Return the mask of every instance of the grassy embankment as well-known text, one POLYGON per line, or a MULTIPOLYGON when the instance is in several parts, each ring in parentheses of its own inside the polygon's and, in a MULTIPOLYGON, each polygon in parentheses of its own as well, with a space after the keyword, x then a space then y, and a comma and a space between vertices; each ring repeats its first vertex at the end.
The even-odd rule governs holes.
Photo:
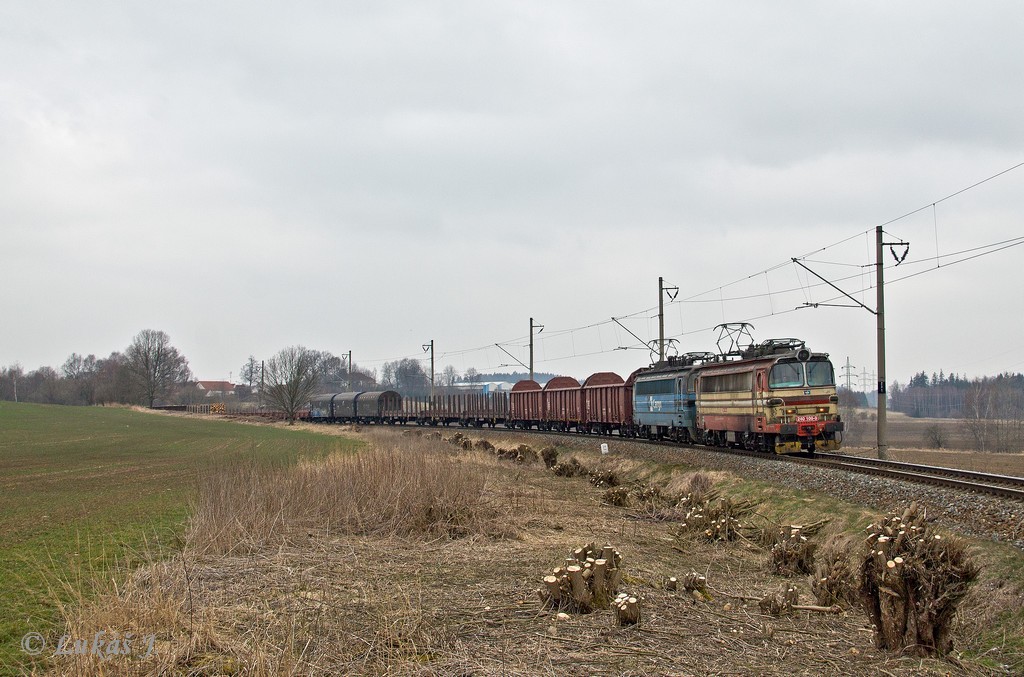
POLYGON ((352 449, 357 443, 347 439, 273 427, 157 415, 120 408, 73 408, 0 402, 0 655, 0 674, 15 669, 29 657, 20 650, 21 637, 32 630, 52 639, 59 625, 58 600, 69 595, 61 580, 75 587, 95 578, 95 573, 114 566, 130 568, 169 549, 176 551, 199 479, 206 468, 240 460, 280 464, 352 449))
MULTIPOLYGON (((816 541, 835 531, 849 533, 858 544, 877 513, 830 496, 752 480, 721 470, 691 468, 669 454, 647 454, 635 443, 613 444, 611 456, 598 453, 595 440, 575 439, 559 442, 560 461, 573 456, 601 476, 611 470, 630 490, 648 495, 618 508, 601 499, 608 487, 593 487, 585 477, 560 477, 536 461, 518 464, 435 438, 435 431, 365 430, 366 450, 354 456, 281 467, 222 466, 204 478, 187 545, 179 555, 139 569, 134 576, 68 614, 70 633, 85 636, 97 627, 144 629, 158 634, 154 655, 136 664, 91 658, 54 660, 54 670, 87 674, 101 667, 113 674, 564 674, 568 672, 652 674, 891 674, 895 675, 1021 673, 1021 553, 1002 544, 978 543, 982 577, 963 603, 953 628, 953 661, 920 659, 876 650, 864 611, 856 604, 840 614, 766 616, 752 600, 783 585, 797 588, 804 602, 813 601, 808 576, 783 576, 771 569, 757 527, 832 520, 816 541), (642 599, 642 628, 616 628, 607 611, 559 616, 540 606, 534 590, 544 573, 561 564, 569 548, 591 541, 614 544, 624 555, 623 588, 642 599), (737 500, 757 503, 744 539, 713 543, 684 527, 673 498, 699 484, 737 500), (706 573, 710 596, 699 599, 666 589, 667 576, 706 573)), ((500 448, 536 441, 537 437, 481 432, 500 448)))

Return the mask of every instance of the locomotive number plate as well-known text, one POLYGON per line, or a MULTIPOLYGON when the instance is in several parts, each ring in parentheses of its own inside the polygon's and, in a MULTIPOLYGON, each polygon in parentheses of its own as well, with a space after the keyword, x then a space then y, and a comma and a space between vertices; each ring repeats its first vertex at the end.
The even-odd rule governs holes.
POLYGON ((814 422, 818 422, 818 415, 805 415, 803 416, 797 416, 796 421, 799 423, 814 422))

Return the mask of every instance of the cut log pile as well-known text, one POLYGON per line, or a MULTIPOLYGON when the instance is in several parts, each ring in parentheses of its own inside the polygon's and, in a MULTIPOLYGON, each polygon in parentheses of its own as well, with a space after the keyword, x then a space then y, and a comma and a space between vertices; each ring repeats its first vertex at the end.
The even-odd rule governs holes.
POLYGON ((695 532, 707 540, 714 542, 732 541, 740 537, 744 525, 741 520, 754 511, 756 504, 746 500, 736 501, 726 498, 708 499, 688 509, 680 525, 680 530, 684 532, 695 532))
POLYGON ((602 499, 605 504, 621 507, 626 507, 630 505, 630 488, 627 486, 617 486, 604 492, 602 499))
POLYGON ((957 607, 977 578, 980 571, 965 543, 958 538, 932 533, 923 510, 914 502, 900 515, 892 514, 879 524, 870 526, 861 571, 861 592, 867 613, 874 627, 877 646, 882 649, 902 651, 921 656, 944 655, 952 649, 951 626, 957 607))
POLYGON ((659 487, 639 481, 635 481, 629 485, 621 486, 614 486, 604 492, 602 499, 604 503, 621 507, 639 507, 651 512, 653 517, 657 518, 657 510, 666 501, 659 487))
POLYGON ((774 571, 779 574, 786 576, 810 574, 813 569, 817 543, 808 539, 825 524, 824 520, 810 525, 785 525, 776 530, 773 543, 770 550, 769 560, 774 571))
POLYGON ((589 473, 589 482, 596 487, 617 487, 621 483, 617 473, 613 470, 609 469, 603 470, 595 470, 589 473))
POLYGON ((608 609, 613 596, 617 593, 622 574, 620 553, 610 544, 599 549, 594 542, 573 551, 562 566, 555 568, 553 573, 544 577, 543 586, 537 592, 542 603, 547 606, 577 613, 589 613, 595 609, 608 609))
POLYGON ((512 449, 497 448, 495 452, 499 459, 508 460, 518 463, 536 463, 539 459, 539 455, 529 445, 521 444, 512 449))
POLYGON ((463 434, 462 432, 456 432, 451 436, 447 438, 442 438, 441 433, 439 432, 433 432, 428 436, 431 438, 443 439, 448 443, 464 450, 472 450, 474 447, 474 442, 463 434))
MULTIPOLYGON (((517 463, 530 463, 537 462, 540 457, 536 451, 526 444, 521 444, 512 449, 496 448, 491 442, 481 439, 475 441, 467 437, 460 432, 456 432, 445 441, 464 450, 477 450, 492 453, 502 460, 508 460, 517 463)), ((439 436, 439 432, 433 434, 439 436)))
MULTIPOLYGON (((841 613, 842 609, 839 605, 830 606, 804 605, 799 604, 799 593, 795 586, 786 584, 782 586, 779 592, 767 594, 758 600, 759 609, 765 614, 775 616, 790 615, 794 610, 798 610, 825 613, 841 613)), ((751 599, 744 596, 743 599, 751 599)))
POLYGON ((579 462, 577 458, 573 456, 566 461, 557 463, 551 468, 555 475, 563 477, 575 477, 585 475, 588 473, 587 469, 579 462))

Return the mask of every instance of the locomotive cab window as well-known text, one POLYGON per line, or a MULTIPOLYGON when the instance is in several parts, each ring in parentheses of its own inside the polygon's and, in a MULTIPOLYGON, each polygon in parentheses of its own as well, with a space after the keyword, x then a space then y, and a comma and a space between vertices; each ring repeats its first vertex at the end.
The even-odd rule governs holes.
POLYGON ((806 364, 808 386, 830 386, 835 384, 834 373, 832 364, 827 360, 822 359, 820 360, 812 360, 806 364))
POLYGON ((781 361, 772 367, 769 377, 769 388, 800 387, 804 385, 803 363, 795 361, 781 361))

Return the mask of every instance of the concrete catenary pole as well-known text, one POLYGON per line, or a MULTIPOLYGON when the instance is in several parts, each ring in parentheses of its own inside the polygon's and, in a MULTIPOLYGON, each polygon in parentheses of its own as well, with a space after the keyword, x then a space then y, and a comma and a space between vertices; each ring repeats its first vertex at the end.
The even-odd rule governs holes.
POLYGON ((659 276, 658 280, 659 292, 658 290, 659 306, 659 363, 665 361, 665 346, 664 323, 664 278, 659 276))
POLYGON ((879 225, 876 229, 876 279, 877 305, 876 309, 877 335, 877 425, 876 431, 877 439, 877 454, 879 459, 887 459, 887 428, 886 413, 887 409, 886 396, 885 328, 884 315, 883 234, 883 228, 879 225))
POLYGON ((534 381, 534 329, 539 329, 538 333, 542 332, 544 328, 544 325, 534 323, 534 320, 531 316, 530 320, 529 335, 529 379, 534 381))

